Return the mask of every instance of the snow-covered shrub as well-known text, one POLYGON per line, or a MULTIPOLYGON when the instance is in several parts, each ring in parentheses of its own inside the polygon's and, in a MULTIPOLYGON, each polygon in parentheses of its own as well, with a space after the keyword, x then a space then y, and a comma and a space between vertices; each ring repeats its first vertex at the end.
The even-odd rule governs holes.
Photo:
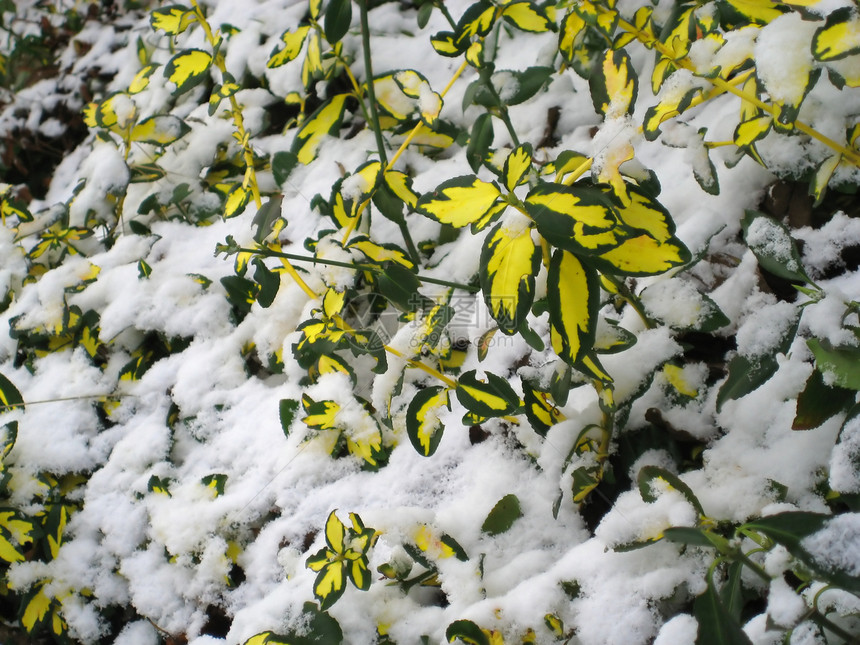
MULTIPOLYGON (((860 228, 853 196, 860 182, 860 16, 851 2, 641 1, 352 3, 348 0, 262 1, 191 3, 89 12, 51 52, 59 76, 48 84, 9 80, 0 127, 63 130, 36 102, 79 110, 90 135, 67 151, 40 192, 23 180, 2 187, 3 315, 11 333, 0 347, 0 393, 6 406, 0 547, 4 576, 3 618, 33 635, 83 642, 316 643, 472 642, 769 643, 784 638, 847 642, 858 628, 858 406, 860 342, 856 288, 860 228)), ((21 56, 14 8, 1 3, 5 61, 21 56)), ((20 15, 55 22, 57 13, 35 1, 20 15)))

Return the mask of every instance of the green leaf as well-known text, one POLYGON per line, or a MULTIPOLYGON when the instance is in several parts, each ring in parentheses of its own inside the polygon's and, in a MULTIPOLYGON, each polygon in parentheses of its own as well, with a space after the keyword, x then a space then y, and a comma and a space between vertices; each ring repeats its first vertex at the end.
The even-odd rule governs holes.
POLYGON ((697 546, 714 547, 714 544, 708 536, 709 532, 703 529, 694 527, 671 527, 663 530, 663 539, 670 542, 697 546))
POLYGON ((0 373, 0 411, 7 411, 20 406, 23 407, 24 403, 23 399, 19 391, 10 380, 0 373))
POLYGON ((347 32, 350 26, 352 15, 351 0, 329 0, 324 17, 324 33, 329 43, 333 45, 342 39, 347 32))
POLYGON ((2 426, 2 430, 0 430, 0 469, 2 469, 2 462, 8 455, 11 451, 17 439, 18 429, 18 421, 11 421, 2 426))
POLYGON ((592 348, 595 336, 597 313, 599 305, 599 284, 597 272, 583 263, 573 254, 558 248, 552 256, 548 270, 547 281, 547 296, 548 300, 552 347, 556 354, 569 365, 574 365, 592 348))
POLYGON ((490 372, 487 373, 487 382, 477 380, 475 369, 461 375, 458 381, 456 392, 458 400, 468 411, 483 417, 496 417, 508 415, 516 410, 520 403, 519 398, 507 380, 490 372))
POLYGON ((510 529, 516 520, 522 516, 519 499, 513 494, 508 494, 498 501, 486 518, 481 527, 482 532, 492 535, 497 535, 505 532, 510 529))
POLYGON ((490 645, 490 641, 487 635, 474 623, 468 620, 458 620, 448 625, 445 635, 448 642, 453 642, 458 638, 468 645, 490 645))
POLYGON ((494 132, 491 115, 487 113, 482 113, 475 121, 472 127, 468 146, 466 152, 466 158, 472 170, 477 173, 480 167, 486 158, 494 137, 494 132))
POLYGON ((534 66, 521 71, 511 70, 502 70, 494 73, 490 80, 496 92, 491 91, 482 80, 473 81, 476 85, 473 94, 472 102, 483 107, 494 108, 499 107, 499 96, 504 97, 503 102, 505 106, 512 106, 520 104, 534 97, 549 80, 555 70, 550 67, 534 66))
POLYGON ((413 272, 397 263, 391 262, 385 268, 381 274, 377 275, 377 285, 380 293, 397 308, 409 314, 432 306, 432 301, 418 291, 421 285, 419 278, 413 272))
POLYGON ((292 147, 292 153, 296 155, 299 162, 306 165, 313 160, 325 136, 336 135, 339 131, 345 108, 345 103, 348 95, 340 94, 330 99, 317 109, 302 125, 298 131, 292 147))
POLYGON ((860 52, 860 20, 856 8, 842 7, 829 14, 824 25, 817 30, 813 38, 812 47, 813 56, 820 61, 830 61, 840 59, 860 52))
POLYGON ((752 210, 745 210, 745 216, 741 222, 745 241, 756 257, 761 267, 774 275, 793 282, 811 283, 810 279, 803 268, 799 252, 787 228, 776 220, 762 213, 752 210))
POLYGON ((572 475, 572 503, 579 504, 584 501, 589 494, 600 484, 600 470, 592 468, 580 467, 575 469, 572 475))
POLYGON ((144 183, 153 182, 165 176, 166 172, 161 167, 154 163, 148 164, 132 164, 129 166, 130 174, 130 183, 144 183))
POLYGON ((698 634, 695 645, 753 645, 737 620, 723 603, 710 578, 709 580, 707 590, 694 601, 693 612, 699 624, 698 634))
POLYGON ((267 268, 261 259, 258 257, 253 260, 255 267, 255 271, 254 278, 259 286, 256 297, 257 302, 264 308, 268 308, 274 300, 280 287, 280 279, 279 274, 272 271, 267 268))
POLYGON ((151 266, 142 259, 138 261, 138 277, 141 279, 147 279, 150 277, 152 270, 151 266))
POLYGON ((656 479, 661 479, 667 483, 670 487, 676 490, 683 495, 686 500, 694 507, 700 516, 705 516, 704 510, 690 487, 672 473, 658 466, 644 466, 639 472, 637 477, 637 481, 640 493, 644 501, 649 502, 653 502, 657 500, 657 496, 653 492, 651 484, 656 479))
POLYGON ((292 171, 299 163, 298 157, 294 153, 287 151, 280 151, 273 155, 271 164, 274 180, 279 187, 283 187, 292 171))
POLYGON ((259 288, 257 284, 252 281, 237 275, 224 276, 220 281, 224 287, 228 301, 241 312, 249 312, 253 303, 256 301, 257 293, 259 288))
POLYGON ((792 430, 809 430, 819 427, 826 421, 847 408, 854 402, 855 392, 846 388, 825 384, 821 370, 815 369, 809 377, 803 390, 798 396, 796 406, 796 413, 792 426, 792 430))
POLYGON ((783 335, 779 338, 776 346, 772 347, 770 352, 754 356, 747 356, 739 354, 732 358, 728 366, 728 376, 718 392, 716 403, 718 412, 726 401, 738 399, 755 390, 767 381, 777 370, 779 365, 775 357, 776 354, 787 352, 796 334, 800 318, 797 311, 783 335))
POLYGON ((854 346, 834 347, 825 339, 810 338, 807 343, 815 357, 817 368, 836 386, 860 392, 860 348, 854 346))
POLYGON ((511 228, 503 222, 496 225, 486 238, 482 248, 479 275, 484 298, 489 311, 498 324, 501 331, 509 336, 516 333, 528 315, 535 295, 535 279, 540 267, 540 253, 531 236, 532 228, 527 225, 517 229, 511 228))
POLYGON ((742 576, 744 563, 739 560, 731 563, 728 569, 727 579, 723 587, 720 591, 720 599, 727 611, 735 621, 740 621, 745 602, 743 597, 742 576))
POLYGON ((213 59, 210 53, 197 49, 182 50, 170 60, 165 67, 164 75, 167 79, 175 84, 176 88, 172 94, 176 95, 185 93, 204 80, 207 75, 213 59))
POLYGON ((289 436, 289 430, 299 406, 299 401, 294 399, 281 399, 279 403, 279 418, 282 430, 286 438, 289 436))
POLYGON ((449 389, 442 386, 432 386, 419 391, 409 404, 406 415, 406 426, 409 439, 416 451, 425 456, 431 456, 437 449, 445 428, 438 416, 441 408, 446 407, 450 408, 449 395, 449 389))
POLYGON ((130 140, 142 143, 149 143, 164 146, 169 145, 192 130, 183 120, 171 115, 157 115, 148 118, 135 125, 131 132, 130 140))
MULTIPOLYGON (((741 529, 756 531, 763 534, 775 542, 779 543, 814 572, 819 578, 833 585, 855 593, 860 592, 860 577, 853 575, 846 569, 840 569, 827 562, 822 562, 811 554, 803 545, 804 539, 826 528, 828 523, 834 520, 833 516, 816 513, 797 511, 789 511, 756 519, 743 525, 741 529)), ((843 539, 848 539, 846 535, 843 539)))
POLYGON ((267 199, 265 203, 259 208, 252 221, 252 225, 255 229, 253 239, 259 244, 263 245, 266 239, 271 235, 278 225, 279 220, 283 224, 284 221, 281 216, 281 205, 283 198, 283 194, 276 194, 267 199))
POLYGON ((216 473, 205 476, 201 479, 201 483, 205 486, 212 489, 215 493, 216 497, 223 495, 227 479, 227 475, 225 474, 216 473))

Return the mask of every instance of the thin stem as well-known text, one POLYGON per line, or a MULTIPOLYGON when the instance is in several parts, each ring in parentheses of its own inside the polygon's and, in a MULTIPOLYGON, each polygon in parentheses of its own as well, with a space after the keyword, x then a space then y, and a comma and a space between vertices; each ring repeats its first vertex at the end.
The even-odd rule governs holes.
POLYGON ((387 165, 387 158, 385 150, 385 146, 379 121, 373 79, 368 18, 367 0, 357 0, 360 11, 362 43, 367 90, 369 101, 370 114, 375 135, 380 159, 383 165, 387 165))
POLYGON ((419 369, 443 382, 449 387, 456 388, 457 382, 449 377, 424 363, 407 357, 401 352, 385 344, 384 349, 388 352, 404 360, 411 366, 419 369))
MULTIPOLYGON (((241 107, 233 94, 229 98, 231 108, 231 112, 240 143, 243 149, 243 157, 246 167, 246 174, 245 178, 251 191, 257 209, 263 207, 254 167, 253 152, 250 145, 250 136, 245 129, 241 107)), ((214 49, 218 41, 196 0, 190 0, 208 41, 214 49)), ((306 283, 287 259, 284 263, 285 270, 306 294, 310 299, 317 299, 317 295, 306 283)), ((214 63, 221 73, 223 78, 227 73, 226 65, 223 54, 219 51, 214 58, 214 63)))
MULTIPOLYGON (((378 266, 344 262, 340 261, 319 258, 288 253, 265 248, 252 249, 248 248, 239 248, 237 252, 246 253, 251 253, 273 257, 283 258, 298 261, 315 263, 346 268, 358 271, 368 271, 379 274, 385 273, 378 266)), ((472 293, 477 293, 481 289, 470 285, 448 281, 441 279, 420 275, 415 275, 420 281, 468 291, 472 293)))

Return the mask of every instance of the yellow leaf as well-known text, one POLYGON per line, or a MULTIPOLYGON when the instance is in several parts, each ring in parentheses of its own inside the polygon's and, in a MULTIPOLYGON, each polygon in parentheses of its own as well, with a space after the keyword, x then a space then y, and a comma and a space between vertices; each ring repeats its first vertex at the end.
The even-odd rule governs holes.
MULTIPOLYGON (((623 274, 640 276, 661 274, 671 268, 685 264, 689 259, 689 251, 675 239, 661 243, 648 235, 642 235, 624 241, 617 247, 598 256, 597 259, 607 263, 623 274)), ((605 267, 601 262, 601 272, 605 267)))
POLYGON ((481 256, 481 270, 480 274, 482 290, 491 314, 498 323, 500 330, 507 334, 513 334, 525 319, 534 298, 535 276, 538 270, 540 261, 540 253, 531 236, 531 226, 524 226, 514 229, 499 223, 487 237, 481 256))
POLYGON ((153 73, 160 65, 156 63, 144 66, 135 76, 129 86, 128 91, 131 94, 137 94, 148 86, 150 77, 153 73))
POLYGON ((177 86, 173 94, 180 94, 190 89, 202 80, 212 63, 212 56, 207 52, 197 49, 183 50, 167 63, 165 70, 165 76, 177 86))
POLYGON ((131 132, 130 141, 150 143, 164 146, 176 141, 190 131, 190 127, 177 117, 170 115, 157 115, 148 118, 135 125, 131 132))
POLYGON ((314 588, 314 592, 322 601, 331 594, 339 591, 345 586, 344 573, 344 566, 340 563, 327 565, 322 574, 318 579, 314 588))
POLYGON ((326 522, 325 531, 326 540, 331 549, 337 553, 343 553, 344 547, 345 528, 343 524, 336 515, 333 510, 328 517, 326 522))
POLYGON ((373 261, 380 264, 391 261, 410 269, 414 266, 410 259, 406 256, 404 252, 395 248, 390 248, 377 244, 366 238, 357 238, 349 243, 349 248, 356 248, 373 261))
POLYGON ((44 583, 42 583, 39 588, 38 592, 32 597, 27 605, 21 618, 21 623, 29 634, 44 620, 51 605, 52 599, 47 596, 44 591, 44 583))
POLYGON ((772 126, 772 117, 769 115, 765 115, 740 123, 736 128, 733 139, 735 144, 740 147, 747 147, 765 136, 770 130, 772 126))
POLYGON ((501 14, 512 22, 520 29, 524 31, 539 33, 549 31, 551 26, 546 16, 537 10, 533 2, 517 2, 507 5, 501 14))
POLYGON ((579 33, 584 29, 586 24, 584 19, 575 10, 570 10, 563 20, 560 31, 559 42, 558 49, 567 60, 572 61, 575 56, 576 45, 575 40, 579 33))
MULTIPOLYGON (((324 430, 337 428, 337 421, 336 414, 340 411, 340 407, 335 401, 325 401, 313 402, 314 408, 314 412, 309 414, 303 418, 305 424, 312 428, 324 430)), ((308 411, 310 406, 306 406, 306 411, 308 411)), ((303 397, 303 404, 306 402, 303 397)))
POLYGON ((520 146, 509 154, 505 160, 504 172, 505 186, 509 191, 513 191, 516 186, 520 184, 526 174, 531 167, 532 156, 527 146, 520 146))
POLYGON ((404 173, 397 171, 387 171, 384 176, 384 180, 393 193, 411 208, 415 208, 418 200, 418 195, 412 190, 410 177, 404 173))
POLYGON ((11 542, 0 532, 0 560, 10 563, 25 561, 25 558, 11 542))
MULTIPOLYGON (((414 418, 415 426, 409 429, 410 439, 415 447, 422 455, 429 456, 434 452, 438 441, 436 436, 442 426, 439 416, 440 408, 449 406, 449 390, 441 387, 436 392, 422 401, 414 408, 410 405, 408 415, 414 418)), ((407 420, 407 425, 411 426, 413 421, 407 420)))
POLYGON ((768 0, 727 0, 730 5, 738 12, 752 21, 762 24, 766 24, 783 14, 777 7, 777 4, 768 0))
POLYGON ((690 398, 694 398, 698 396, 698 391, 690 382, 687 378, 684 368, 676 365, 667 364, 663 368, 663 373, 670 385, 680 393, 685 396, 690 398))
POLYGON ((227 219, 240 214, 245 208, 251 196, 250 192, 238 184, 229 192, 225 202, 224 213, 224 218, 227 219))
POLYGON ((553 254, 548 271, 548 296, 552 346, 556 354, 571 365, 577 362, 585 351, 589 350, 594 337, 596 322, 594 318, 598 302, 598 293, 596 272, 587 269, 575 255, 558 248, 553 254))
POLYGON ((417 203, 417 210, 427 216, 441 223, 448 224, 459 228, 476 222, 493 207, 501 193, 495 184, 483 181, 474 176, 465 176, 446 181, 433 192, 425 194, 417 203))
POLYGON ((297 133, 293 151, 301 163, 306 165, 313 160, 324 137, 330 134, 334 134, 339 127, 343 114, 347 94, 341 94, 334 97, 318 109, 302 126, 297 133))
POLYGON ((174 5, 157 9, 151 13, 150 20, 151 26, 157 30, 162 30, 171 35, 178 35, 185 31, 190 24, 196 19, 195 13, 186 7, 174 5))
POLYGON ((285 31, 282 35, 282 39, 284 43, 284 47, 272 54, 267 64, 267 68, 275 68, 283 65, 295 59, 301 52, 301 50, 311 26, 302 26, 293 31, 285 31))
POLYGON ((825 26, 816 32, 813 39, 812 49, 814 57, 821 61, 829 61, 860 52, 860 18, 855 9, 852 13, 845 10, 830 15, 825 26))

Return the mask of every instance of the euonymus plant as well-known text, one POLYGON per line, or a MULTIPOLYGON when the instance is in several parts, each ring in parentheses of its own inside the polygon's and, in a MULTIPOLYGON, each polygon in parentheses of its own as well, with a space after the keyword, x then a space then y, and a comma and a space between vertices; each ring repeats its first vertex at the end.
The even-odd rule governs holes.
MULTIPOLYGON (((806 9, 810 2, 678 1, 668 13, 645 4, 629 14, 613 1, 543 2, 478 0, 456 18, 437 0, 409 4, 421 29, 437 11, 449 27, 429 37, 440 62, 454 58, 459 64, 446 87, 432 87, 427 70, 393 68, 390 61, 372 61, 367 0, 311 0, 301 23, 283 33, 266 68, 295 67, 299 84, 279 99, 290 111, 281 129, 291 148, 267 156, 256 144, 239 93, 260 79, 232 77, 226 60, 236 28, 212 25, 196 0, 150 11, 151 38, 136 40, 140 69, 127 89, 98 97, 83 109, 84 122, 124 169, 122 182, 108 187, 95 208, 84 180, 68 202, 34 214, 7 189, 2 194, 2 219, 26 254, 26 284, 69 258, 112 246, 123 235, 151 236, 151 223, 171 218, 205 226, 214 219, 240 217, 253 202, 246 243, 229 236, 215 251, 234 258, 234 274, 220 280, 237 324, 255 307, 269 308, 285 282, 294 281, 313 304, 290 345, 292 354, 256 357, 271 374, 295 360, 309 389, 325 377, 339 379, 348 389, 337 401, 304 393, 300 400, 283 399, 279 408, 282 429, 323 446, 333 459, 353 459, 368 471, 384 468, 395 445, 408 442, 420 454, 431 459, 448 432, 458 432, 450 413, 462 413, 462 428, 529 426, 543 439, 562 420, 570 389, 582 386, 594 389, 601 418, 575 429, 554 507, 587 505, 619 484, 611 462, 632 406, 659 375, 679 402, 695 401, 702 394, 688 381, 683 360, 656 364, 646 380, 620 396, 600 357, 630 349, 637 337, 617 322, 627 307, 636 312, 644 328, 670 326, 673 334, 712 334, 732 322, 706 293, 695 293, 700 315, 686 326, 672 325, 647 310, 637 279, 686 271, 707 256, 708 248, 689 249, 679 238, 656 176, 635 154, 638 137, 688 149, 691 171, 703 192, 720 193, 712 149, 730 147, 732 168, 743 155, 778 173, 768 152, 779 138, 807 141, 801 177, 817 205, 832 191, 856 192, 860 125, 848 118, 826 134, 800 119, 803 102, 819 82, 856 89, 859 70, 841 62, 860 51, 857 9, 842 8, 823 17, 806 9), (327 222, 303 241, 304 252, 285 250, 291 228, 280 204, 297 167, 313 163, 328 139, 348 136, 369 129, 376 147, 308 205, 327 222), (595 113, 597 150, 589 153, 557 145, 551 117, 544 138, 530 140, 512 124, 510 108, 536 99, 570 70, 587 81, 595 113), (750 42, 773 22, 796 19, 811 24, 808 62, 789 71, 793 82, 784 85, 761 73, 750 42), (230 126, 231 138, 219 142, 210 158, 181 173, 176 162, 183 137, 202 125, 178 107, 193 99, 230 126), (540 367, 516 376, 462 367, 468 355, 484 361, 497 334, 522 340, 540 367), (463 283, 428 276, 434 251, 467 235, 480 247, 478 271, 463 283), (740 98, 730 140, 718 141, 675 119, 728 93, 740 98), (514 33, 554 34, 555 49, 523 70, 499 69, 495 61, 514 33), (420 192, 406 150, 429 161, 462 153, 470 171, 420 192), (493 321, 473 344, 463 343, 449 325, 479 298, 493 321), (367 383, 384 374, 391 383, 381 409, 367 400, 367 383), (169 91, 159 114, 141 97, 156 80, 169 91), (436 237, 415 240, 408 223, 426 219, 438 224, 436 237), (316 266, 344 267, 353 273, 349 284, 325 278, 316 266), (379 217, 399 230, 398 242, 378 240, 379 217), (446 100, 456 82, 465 86, 459 106, 446 100), (467 128, 458 116, 468 110, 479 113, 467 128), (167 63, 153 62, 155 51, 170 51, 167 63)), ((739 621, 749 595, 740 573, 745 567, 768 583, 773 577, 750 558, 749 540, 759 552, 782 544, 793 557, 786 569, 805 586, 817 580, 856 593, 856 577, 817 566, 799 542, 826 524, 827 515, 786 513, 737 525, 707 516, 690 488, 667 470, 649 466, 638 474, 642 497, 653 502, 655 479, 682 494, 697 511, 696 527, 672 527, 656 538, 716 552, 707 576, 707 590, 693 604, 703 643, 747 642, 739 621)), ((373 584, 369 556, 381 534, 352 513, 347 527, 332 510, 306 567, 317 573, 301 630, 287 634, 264 631, 248 644, 342 642, 342 629, 327 612, 339 599, 373 584)), ((100 340, 99 312, 67 304, 55 325, 33 327, 13 320, 19 364, 31 367, 37 357, 80 347, 101 370, 120 351, 127 355, 119 380, 138 380, 155 361, 187 347, 189 340, 154 333, 100 340)), ((0 557, 6 563, 56 556, 68 516, 77 508, 65 498, 80 481, 43 474, 42 510, 32 516, 12 507, 0 509, 0 557)), ((797 403, 796 429, 812 429, 837 414, 856 419, 860 349, 807 339, 816 367, 797 403)), ((807 274, 789 228, 770 215, 750 209, 742 220, 742 237, 764 271, 795 286, 813 304, 828 295, 807 274)), ((380 577, 406 594, 415 586, 439 588, 442 559, 470 560, 454 537, 421 525, 402 547, 406 555, 377 567, 380 577)), ((797 334, 801 305, 774 346, 759 356, 734 355, 717 393, 717 407, 750 393, 774 375, 797 334)), ((10 588, 21 626, 65 639, 61 594, 45 595, 45 580, 23 593, 10 588)), ((516 495, 502 497, 480 526, 486 537, 504 533, 523 515, 516 495)), ((445 637, 469 643, 503 643, 503 634, 465 619, 449 624, 445 637)), ((538 642, 535 628, 564 643, 573 637, 557 615, 547 614, 544 625, 530 628, 511 642, 538 642)), ((15 386, 0 375, 4 411, 24 404, 15 386)), ((831 635, 851 637, 814 606, 808 616, 831 635)), ((844 302, 844 327, 858 337, 858 302, 844 302)), ((222 495, 227 477, 213 472, 200 484, 222 495)), ((170 481, 152 476, 147 491, 170 496, 170 481)), ((14 448, 16 421, 5 424, 4 460, 14 448)), ((98 276, 97 266, 65 289, 80 292, 98 276)), ((141 257, 138 278, 146 281, 152 269, 141 257)), ((188 277, 207 290, 212 281, 196 273, 188 277)), ((831 491, 843 503, 857 505, 856 496, 831 491)), ((105 396, 99 404, 106 415, 116 402, 105 396)), ((380 628, 377 643, 392 642, 380 628)))

